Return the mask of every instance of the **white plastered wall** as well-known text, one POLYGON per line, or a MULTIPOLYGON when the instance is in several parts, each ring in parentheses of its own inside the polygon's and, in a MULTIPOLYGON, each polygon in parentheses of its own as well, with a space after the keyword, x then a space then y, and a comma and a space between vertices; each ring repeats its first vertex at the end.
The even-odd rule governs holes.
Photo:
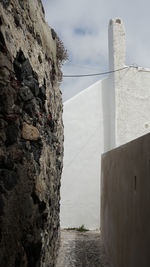
POLYGON ((149 132, 150 130, 150 69, 148 70, 140 68, 134 68, 130 68, 125 70, 120 73, 120 75, 116 74, 115 77, 116 102, 116 145, 118 146, 126 143, 149 132))
POLYGON ((122 69, 121 71, 117 71, 110 75, 112 77, 114 90, 113 91, 114 96, 113 98, 115 109, 114 131, 115 133, 115 146, 119 146, 128 142, 149 132, 150 130, 150 69, 130 67, 125 66, 126 49, 125 36, 125 31, 123 23, 120 19, 111 19, 109 26, 109 60, 110 70, 115 70, 122 69), (125 69, 121 68, 128 67, 125 69))
POLYGON ((61 190, 61 228, 70 227, 78 227, 84 224, 86 228, 93 229, 99 228, 99 215, 100 205, 99 201, 100 191, 100 179, 98 179, 99 175, 101 154, 104 148, 103 137, 102 90, 102 82, 99 81, 76 96, 64 103, 64 134, 65 138, 64 143, 64 165, 61 190))

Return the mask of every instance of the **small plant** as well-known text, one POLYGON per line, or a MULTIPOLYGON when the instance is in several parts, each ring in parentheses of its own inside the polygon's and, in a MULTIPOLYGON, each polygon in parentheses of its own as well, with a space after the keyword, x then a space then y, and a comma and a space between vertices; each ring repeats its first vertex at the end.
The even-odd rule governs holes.
POLYGON ((76 231, 83 232, 88 231, 88 229, 86 229, 84 225, 82 225, 76 229, 78 230, 76 231))
POLYGON ((68 54, 66 49, 65 48, 63 43, 60 38, 59 38, 57 34, 54 30, 55 29, 51 29, 51 34, 54 41, 55 39, 56 43, 56 57, 58 69, 58 79, 60 83, 62 80, 63 75, 61 69, 62 66, 68 58, 68 54))
POLYGON ((62 41, 58 36, 56 32, 55 33, 54 29, 51 29, 51 32, 53 40, 56 40, 56 55, 58 67, 61 67, 68 58, 67 50, 66 50, 62 41))
POLYGON ((79 226, 81 227, 75 228, 76 227, 72 228, 67 228, 64 230, 73 230, 81 232, 85 232, 90 230, 86 229, 84 225, 79 226))
POLYGON ((56 54, 58 66, 61 67, 68 58, 67 50, 65 48, 63 43, 58 36, 57 34, 56 36, 56 54))

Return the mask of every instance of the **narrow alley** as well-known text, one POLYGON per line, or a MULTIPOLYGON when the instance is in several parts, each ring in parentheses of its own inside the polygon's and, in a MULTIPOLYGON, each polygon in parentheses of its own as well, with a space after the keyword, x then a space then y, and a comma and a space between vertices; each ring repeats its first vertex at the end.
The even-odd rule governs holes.
POLYGON ((102 244, 99 231, 94 231, 80 232, 73 230, 62 230, 61 233, 61 244, 57 261, 56 267, 109 267, 108 263, 107 263, 102 244))

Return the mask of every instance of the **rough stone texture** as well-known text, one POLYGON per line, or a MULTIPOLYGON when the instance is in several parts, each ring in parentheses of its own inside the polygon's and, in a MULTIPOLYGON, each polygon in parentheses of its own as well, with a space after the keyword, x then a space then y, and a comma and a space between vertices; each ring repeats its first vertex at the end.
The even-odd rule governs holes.
POLYGON ((62 104, 60 91, 57 82, 61 76, 61 72, 59 68, 59 59, 57 55, 57 43, 58 39, 52 36, 52 31, 45 22, 44 15, 44 11, 40 0, 27 0, 23 1, 19 0, 0 0, 0 266, 15 267, 30 267, 35 266, 50 267, 54 266, 56 257, 59 237, 59 204, 60 198, 59 194, 62 165, 63 147, 62 104))
POLYGON ((62 230, 61 233, 61 246, 59 250, 59 254, 57 260, 56 267, 110 267, 108 263, 105 255, 103 246, 100 235, 100 232, 96 231, 81 232, 69 230, 62 230))

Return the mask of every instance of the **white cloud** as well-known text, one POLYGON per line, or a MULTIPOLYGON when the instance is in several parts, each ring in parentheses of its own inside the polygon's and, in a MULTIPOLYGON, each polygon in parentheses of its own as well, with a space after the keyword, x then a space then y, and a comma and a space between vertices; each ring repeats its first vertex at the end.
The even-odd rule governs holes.
MULTIPOLYGON (((150 19, 149 12, 150 8, 150 4, 149 0, 140 1, 140 0, 91 0, 42 0, 46 14, 46 18, 50 26, 53 27, 62 39, 67 49, 70 56, 70 61, 62 68, 65 74, 95 72, 94 68, 98 70, 98 72, 108 70, 108 56, 107 29, 110 18, 117 17, 121 17, 126 27, 127 50, 127 64, 137 63, 139 65, 146 67, 150 67, 150 36, 149 38, 150 19), (83 65, 88 64, 91 70, 84 67, 73 67, 72 64, 78 64, 83 65), (77 29, 83 31, 83 34, 77 33, 77 29)), ((86 87, 96 80, 101 79, 101 77, 95 78, 85 78, 71 79, 67 78, 62 85, 62 90, 64 95, 64 99, 70 97, 86 87)))

